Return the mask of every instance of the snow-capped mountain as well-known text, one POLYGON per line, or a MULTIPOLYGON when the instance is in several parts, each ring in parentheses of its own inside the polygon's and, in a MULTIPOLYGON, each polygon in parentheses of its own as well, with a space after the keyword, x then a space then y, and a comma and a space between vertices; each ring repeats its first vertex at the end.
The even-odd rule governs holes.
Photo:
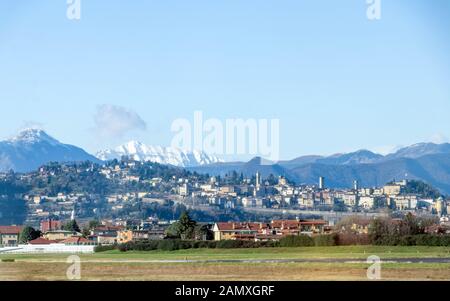
POLYGON ((100 162, 98 159, 78 147, 62 143, 50 136, 42 130, 36 129, 26 129, 19 132, 17 136, 5 141, 0 141, 0 171, 4 172, 9 170, 13 170, 17 172, 27 172, 32 171, 49 162, 70 162, 85 161, 100 162))
POLYGON ((398 158, 419 158, 427 155, 442 154, 450 154, 450 144, 448 143, 441 144, 427 143, 419 143, 406 147, 402 148, 395 153, 386 156, 387 159, 398 158))
POLYGON ((209 155, 201 151, 186 151, 172 147, 149 146, 137 141, 130 141, 130 142, 112 149, 101 151, 96 154, 97 158, 103 161, 122 158, 124 155, 138 161, 148 161, 163 164, 168 164, 181 167, 190 167, 199 166, 222 162, 224 161, 215 156, 209 155))

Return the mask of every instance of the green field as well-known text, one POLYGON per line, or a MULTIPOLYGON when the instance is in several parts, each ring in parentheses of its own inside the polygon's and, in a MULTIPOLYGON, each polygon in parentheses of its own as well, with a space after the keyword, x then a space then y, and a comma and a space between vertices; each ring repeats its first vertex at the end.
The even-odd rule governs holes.
MULTIPOLYGON (((311 247, 289 248, 266 248, 244 249, 193 249, 173 251, 160 251, 138 252, 134 251, 128 252, 113 251, 84 255, 79 256, 84 261, 113 260, 217 260, 238 260, 261 259, 352 259, 364 259, 371 255, 376 255, 383 259, 390 258, 450 258, 450 247, 432 247, 416 246, 412 247, 394 246, 390 247, 382 246, 344 246, 342 247, 311 247)), ((32 254, 30 255, 0 255, 0 259, 5 258, 13 258, 24 261, 30 260, 35 261, 43 260, 46 261, 65 259, 68 255, 38 255, 32 254)))
MULTIPOLYGON (((450 259, 450 247, 391 247, 369 246, 353 246, 351 247, 320 247, 286 248, 230 249, 196 249, 172 251, 131 252, 123 253, 118 251, 81 255, 82 280, 245 280, 367 280, 366 273, 370 265, 364 262, 372 254, 386 260, 401 259, 450 259), (357 263, 350 260, 363 260, 357 263), (324 259, 328 262, 316 262, 324 259), (294 260, 305 260, 298 263, 294 260), (223 262, 214 262, 216 259, 223 262), (287 260, 279 263, 278 260, 287 260)), ((65 271, 69 265, 66 261, 68 255, 55 254, 31 255, 4 255, 0 256, 0 280, 65 280, 65 271)), ((382 264, 383 274, 382 280, 450 280, 450 262, 422 262, 415 260, 412 262, 388 262, 382 264)))

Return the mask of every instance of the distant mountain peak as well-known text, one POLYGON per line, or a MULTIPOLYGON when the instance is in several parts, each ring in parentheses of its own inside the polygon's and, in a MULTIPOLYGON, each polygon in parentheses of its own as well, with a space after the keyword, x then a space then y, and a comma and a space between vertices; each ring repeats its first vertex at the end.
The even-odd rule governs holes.
POLYGON ((19 131, 19 132, 16 136, 9 140, 11 142, 15 143, 19 142, 26 143, 32 143, 47 142, 50 144, 59 144, 60 142, 54 138, 48 135, 45 131, 41 129, 31 128, 27 128, 19 131))
POLYGON ((72 145, 64 144, 49 135, 43 130, 34 128, 22 129, 15 137, 8 140, 0 141, 0 173, 11 169, 17 172, 27 172, 32 171, 49 162, 71 162, 88 161, 101 163, 98 159, 92 156, 80 148, 72 145))
POLYGON ((441 154, 445 154, 450 153, 450 143, 437 144, 429 142, 431 143, 419 143, 399 149, 398 151, 392 154, 385 156, 390 159, 393 158, 419 158, 428 155, 441 154))
POLYGON ((361 149, 356 151, 353 153, 358 154, 377 154, 372 151, 365 149, 361 149))
POLYGON ((275 164, 275 162, 265 159, 259 156, 252 158, 251 160, 246 163, 246 164, 251 165, 271 165, 275 164))
POLYGON ((207 154, 205 152, 196 150, 190 151, 173 147, 151 146, 138 141, 132 140, 113 149, 109 149, 98 152, 96 155, 100 160, 106 160, 119 159, 124 156, 128 156, 137 161, 148 161, 163 164, 168 164, 181 167, 199 166, 223 162, 224 161, 215 156, 207 154))

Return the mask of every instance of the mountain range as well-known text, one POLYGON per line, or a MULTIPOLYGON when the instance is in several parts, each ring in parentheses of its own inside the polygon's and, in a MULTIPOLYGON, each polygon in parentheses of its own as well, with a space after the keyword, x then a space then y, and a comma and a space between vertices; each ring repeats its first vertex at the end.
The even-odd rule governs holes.
POLYGON ((197 151, 186 151, 172 147, 149 146, 137 141, 131 141, 114 149, 105 150, 97 153, 96 157, 103 161, 115 159, 121 159, 124 155, 137 161, 149 161, 162 164, 178 166, 179 167, 193 167, 223 162, 220 158, 206 154, 205 152, 197 151))
POLYGON ((235 162, 215 164, 188 169, 195 172, 214 174, 223 176, 234 170, 247 176, 251 176, 258 170, 264 178, 271 174, 275 176, 284 176, 293 181, 300 184, 317 184, 319 177, 325 177, 327 187, 338 188, 352 187, 353 182, 357 180, 361 186, 368 187, 382 186, 388 182, 397 179, 413 179, 425 181, 445 193, 450 194, 450 144, 421 143, 400 149, 394 153, 385 156, 366 150, 360 150, 352 153, 338 154, 326 157, 322 156, 304 156, 291 160, 274 163, 262 162, 262 158, 255 158, 248 162, 235 162))
POLYGON ((0 142, 0 172, 5 172, 11 170, 18 172, 26 172, 33 171, 45 164, 51 162, 67 162, 90 161, 97 163, 108 160, 117 159, 127 156, 139 161, 150 161, 167 165, 172 165, 180 167, 191 167, 222 162, 220 158, 212 156, 200 151, 184 151, 180 149, 170 147, 148 146, 136 141, 132 141, 111 150, 106 150, 98 152, 95 156, 88 153, 82 149, 73 145, 63 144, 40 129, 26 129, 19 132, 16 137, 0 142))
POLYGON ((249 176, 259 172, 263 175, 285 176, 296 183, 315 184, 320 176, 325 177, 327 186, 332 188, 351 187, 355 179, 364 187, 380 186, 395 179, 415 179, 422 180, 438 188, 443 192, 450 194, 450 144, 421 143, 403 148, 394 153, 383 156, 367 150, 361 150, 350 153, 327 156, 312 155, 299 157, 292 160, 276 162, 269 162, 257 157, 247 162, 223 162, 220 158, 198 151, 187 152, 176 148, 148 146, 137 141, 133 141, 112 149, 99 152, 94 156, 80 148, 72 145, 64 144, 53 138, 43 131, 36 129, 27 129, 20 132, 16 137, 0 142, 0 171, 4 172, 10 170, 18 172, 27 172, 35 170, 42 165, 51 162, 62 162, 91 161, 97 163, 107 160, 119 159, 123 156, 129 156, 136 160, 150 161, 158 163, 183 167, 189 170, 214 175, 224 175, 233 171, 249 176))

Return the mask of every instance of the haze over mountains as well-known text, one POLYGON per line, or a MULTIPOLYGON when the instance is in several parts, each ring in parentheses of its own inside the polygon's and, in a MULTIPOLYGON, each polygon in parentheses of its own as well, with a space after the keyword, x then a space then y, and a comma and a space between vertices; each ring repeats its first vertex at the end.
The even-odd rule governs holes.
POLYGON ((193 171, 215 175, 224 175, 234 170, 247 176, 251 176, 258 171, 265 176, 272 174, 276 176, 284 176, 298 183, 312 184, 317 183, 319 176, 325 177, 327 186, 335 188, 342 187, 351 187, 354 180, 358 180, 361 185, 367 187, 380 186, 394 179, 420 179, 440 189, 446 193, 450 193, 450 144, 444 144, 422 143, 403 148, 394 153, 385 156, 366 150, 361 150, 351 153, 328 156, 304 156, 291 160, 274 163, 268 162, 262 162, 262 158, 255 158, 248 162, 223 162, 220 158, 198 151, 188 152, 168 147, 148 146, 135 140, 111 150, 106 150, 99 152, 94 156, 75 146, 61 143, 41 130, 33 129, 22 130, 15 138, 0 142, 0 171, 5 172, 12 169, 17 172, 27 172, 35 170, 40 166, 49 162, 64 162, 89 161, 100 163, 105 160, 119 159, 123 156, 129 156, 136 160, 149 161, 183 167, 193 171))

